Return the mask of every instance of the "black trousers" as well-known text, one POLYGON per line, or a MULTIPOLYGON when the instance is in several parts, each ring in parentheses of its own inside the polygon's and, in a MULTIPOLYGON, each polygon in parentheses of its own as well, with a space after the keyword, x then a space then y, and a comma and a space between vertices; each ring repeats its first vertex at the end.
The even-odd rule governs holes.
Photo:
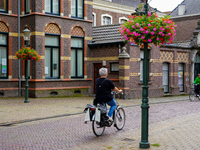
POLYGON ((200 84, 196 84, 198 85, 195 85, 195 93, 199 95, 200 88, 200 84))

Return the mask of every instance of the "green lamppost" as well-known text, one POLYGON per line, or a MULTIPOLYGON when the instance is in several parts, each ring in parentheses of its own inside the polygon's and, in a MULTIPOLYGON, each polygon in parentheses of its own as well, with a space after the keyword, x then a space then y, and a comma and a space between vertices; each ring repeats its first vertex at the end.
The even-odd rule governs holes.
MULTIPOLYGON (((141 124, 142 122, 141 131, 141 137, 140 148, 148 148, 150 147, 150 143, 148 141, 148 124, 149 112, 148 95, 148 87, 149 89, 148 82, 148 76, 149 72, 147 71, 150 69, 146 68, 149 66, 149 62, 148 57, 149 59, 148 52, 148 43, 146 42, 144 42, 144 51, 143 68, 143 78, 142 95, 142 102, 141 106, 142 112, 141 124)), ((144 6, 145 10, 145 12, 139 12, 137 7, 136 12, 139 13, 141 15, 147 15, 148 13, 148 0, 146 0, 146 2, 144 6)))
MULTIPOLYGON (((28 86, 29 88, 28 81, 28 72, 29 68, 28 70, 29 65, 27 64, 29 64, 28 61, 30 60, 25 60, 25 80, 26 78, 25 87, 25 99, 24 103, 29 103, 28 96, 28 86)), ((29 45, 28 42, 29 44, 30 38, 30 31, 27 26, 26 24, 24 31, 23 29, 23 35, 25 43, 25 45, 29 45)))

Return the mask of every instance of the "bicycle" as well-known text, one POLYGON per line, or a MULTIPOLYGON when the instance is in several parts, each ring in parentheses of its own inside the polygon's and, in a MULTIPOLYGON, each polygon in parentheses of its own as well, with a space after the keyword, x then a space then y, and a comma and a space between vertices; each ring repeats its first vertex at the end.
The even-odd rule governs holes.
POLYGON ((194 101, 196 97, 197 98, 200 100, 200 96, 197 96, 197 95, 195 91, 195 86, 198 84, 193 84, 193 87, 189 89, 191 89, 189 95, 189 97, 190 101, 194 101))
MULTIPOLYGON (((112 122, 108 122, 108 120, 106 119, 108 119, 106 115, 101 115, 101 117, 100 122, 95 120, 95 113, 96 107, 91 107, 89 111, 90 113, 90 121, 92 121, 92 126, 93 132, 97 137, 102 135, 104 132, 106 127, 111 127, 114 123, 114 128, 115 126, 118 130, 122 130, 125 124, 125 113, 124 109, 120 106, 118 102, 116 100, 117 105, 113 114, 113 117, 112 115, 113 120, 112 122)), ((115 98, 115 94, 119 94, 113 91, 113 98, 115 98)))

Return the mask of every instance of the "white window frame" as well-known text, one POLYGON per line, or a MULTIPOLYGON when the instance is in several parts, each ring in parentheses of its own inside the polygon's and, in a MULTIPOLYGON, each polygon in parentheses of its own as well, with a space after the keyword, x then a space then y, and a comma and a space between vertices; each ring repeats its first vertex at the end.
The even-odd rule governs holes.
POLYGON ((92 15, 94 16, 93 25, 94 26, 96 26, 96 13, 93 12, 92 15))
POLYGON ((101 17, 101 25, 105 25, 103 23, 103 18, 105 17, 109 17, 111 20, 111 25, 113 23, 112 18, 112 16, 108 14, 102 14, 101 17))
POLYGON ((127 20, 128 22, 128 18, 124 17, 119 17, 119 23, 121 23, 122 18, 123 20, 127 20))

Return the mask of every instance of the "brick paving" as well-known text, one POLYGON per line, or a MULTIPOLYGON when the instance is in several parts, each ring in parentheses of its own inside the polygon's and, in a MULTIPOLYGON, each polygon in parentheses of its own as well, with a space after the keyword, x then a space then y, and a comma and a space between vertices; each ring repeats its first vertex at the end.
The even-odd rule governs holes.
MULTIPOLYGON (((135 107, 125 107, 127 120, 123 130, 119 131, 114 127, 107 128, 102 136, 97 138, 93 133, 91 123, 84 124, 84 120, 85 114, 80 114, 41 120, 16 124, 9 126, 0 126, 0 149, 5 150, 25 149, 36 150, 44 149, 51 150, 57 150, 61 149, 66 150, 70 149, 73 150, 86 150, 90 149, 94 150, 98 150, 117 149, 115 150, 139 149, 141 120, 141 110, 140 106, 141 100, 118 100, 121 105, 125 106, 129 106, 133 105, 135 107)), ((150 149, 171 150, 179 149, 190 150, 200 149, 199 144, 200 132, 199 128, 200 118, 200 113, 199 109, 200 101, 189 102, 187 95, 182 97, 174 97, 154 99, 149 100, 150 105, 149 114, 149 141, 151 145, 150 149), (152 104, 150 103, 163 102, 166 101, 172 101, 169 103, 162 103, 152 104), (159 143, 160 147, 153 146, 154 143, 159 143), (183 100, 185 101, 172 102, 175 100, 183 100)), ((46 99, 30 99, 30 103, 26 105, 23 103, 23 99, 0 99, 0 121, 1 125, 10 122, 16 122, 20 120, 34 119, 34 118, 54 116, 62 114, 72 113, 73 114, 82 112, 87 103, 91 103, 92 99, 91 97, 84 97, 82 98, 68 98, 46 99)))

